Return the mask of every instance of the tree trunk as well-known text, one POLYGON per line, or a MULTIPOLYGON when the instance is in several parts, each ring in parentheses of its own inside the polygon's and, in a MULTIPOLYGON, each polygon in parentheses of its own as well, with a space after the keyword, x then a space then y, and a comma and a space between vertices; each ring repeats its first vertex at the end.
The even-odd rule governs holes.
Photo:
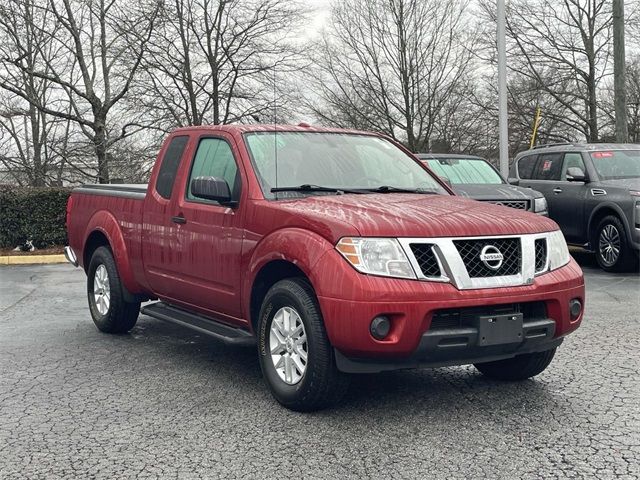
POLYGON ((597 112, 597 98, 595 80, 595 68, 591 69, 588 84, 588 104, 589 126, 589 133, 588 142, 595 143, 599 141, 599 137, 597 112))
POLYGON ((102 119, 98 120, 97 117, 94 132, 95 132, 93 140, 98 164, 98 183, 103 184, 109 183, 109 173, 106 143, 106 127, 105 129, 106 119, 102 119))

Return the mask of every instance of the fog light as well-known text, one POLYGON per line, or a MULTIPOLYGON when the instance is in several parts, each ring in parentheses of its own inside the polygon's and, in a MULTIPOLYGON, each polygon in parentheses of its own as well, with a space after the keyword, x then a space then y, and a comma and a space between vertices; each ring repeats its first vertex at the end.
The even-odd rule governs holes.
POLYGON ((373 337, 378 340, 384 339, 388 334, 390 330, 391 326, 390 319, 385 316, 376 316, 372 321, 370 327, 370 332, 373 337))
POLYGON ((570 313, 572 321, 573 320, 577 319, 580 315, 582 311, 582 304, 580 300, 576 298, 577 299, 572 299, 569 304, 570 308, 570 313))

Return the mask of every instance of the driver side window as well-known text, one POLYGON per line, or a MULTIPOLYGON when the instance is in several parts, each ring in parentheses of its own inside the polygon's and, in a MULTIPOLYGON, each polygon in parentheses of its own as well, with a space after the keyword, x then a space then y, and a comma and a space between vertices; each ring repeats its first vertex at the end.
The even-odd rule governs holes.
POLYGON ((225 140, 217 138, 201 138, 192 166, 188 181, 186 198, 189 200, 195 200, 199 198, 192 195, 190 187, 192 179, 199 177, 214 177, 223 178, 227 183, 232 194, 235 189, 236 179, 238 170, 232 151, 229 145, 225 140))
POLYGON ((586 172, 584 162, 580 153, 574 152, 564 154, 564 159, 562 171, 561 176, 561 180, 566 181, 567 177, 567 170, 572 167, 576 167, 581 169, 584 174, 586 172))

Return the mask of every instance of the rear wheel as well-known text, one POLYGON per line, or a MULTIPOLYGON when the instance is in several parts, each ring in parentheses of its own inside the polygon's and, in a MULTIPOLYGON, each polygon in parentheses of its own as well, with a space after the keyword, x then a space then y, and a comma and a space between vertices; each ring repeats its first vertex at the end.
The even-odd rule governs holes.
POLYGON ((610 272, 619 272, 637 269, 638 265, 638 257, 634 253, 627 240, 626 232, 623 224, 617 216, 611 215, 602 219, 596 230, 596 237, 594 242, 597 264, 604 270, 610 272))
POLYGON ((347 388, 347 377, 337 370, 332 348, 327 337, 321 313, 312 287, 304 279, 294 278, 279 281, 267 292, 261 308, 258 327, 259 360, 264 377, 275 399, 289 409, 299 411, 309 411, 318 410, 335 404, 341 399, 347 388))
POLYGON ((92 256, 87 274, 87 291, 89 306, 92 318, 97 328, 101 331, 107 333, 126 333, 136 324, 140 308, 140 302, 126 302, 124 287, 121 282, 113 256, 109 248, 104 246, 96 249, 92 256))
POLYGON ((544 371, 549 365, 553 359, 556 349, 554 348, 546 351, 524 354, 508 359, 482 363, 473 364, 480 372, 488 377, 499 380, 510 381, 524 380, 537 375, 544 371))

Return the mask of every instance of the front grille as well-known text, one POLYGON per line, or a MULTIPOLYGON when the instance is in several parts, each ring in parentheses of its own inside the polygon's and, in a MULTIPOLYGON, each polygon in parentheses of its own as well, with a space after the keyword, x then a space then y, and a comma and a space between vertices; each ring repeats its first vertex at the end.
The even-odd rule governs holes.
POLYGON ((516 313, 523 313, 523 323, 530 322, 547 318, 546 304, 539 300, 538 302, 530 302, 489 306, 446 309, 438 310, 433 313, 430 330, 461 328, 474 326, 474 319, 481 315, 502 315, 516 313))
POLYGON ((545 238, 535 239, 535 273, 539 273, 545 270, 547 260, 547 242, 545 238))
POLYGON ((413 253, 424 276, 427 277, 439 277, 442 275, 434 252, 432 244, 411 244, 410 246, 413 253))
POLYGON ((515 275, 520 272, 522 255, 521 250, 521 243, 519 238, 503 238, 499 239, 453 240, 467 270, 469 277, 477 278, 515 275), (492 269, 484 262, 480 258, 482 250, 487 246, 493 246, 502 254, 503 258, 501 265, 496 269, 492 269))
POLYGON ((497 201, 488 201, 491 203, 517 209, 524 210, 529 210, 529 202, 526 200, 501 200, 497 201))

